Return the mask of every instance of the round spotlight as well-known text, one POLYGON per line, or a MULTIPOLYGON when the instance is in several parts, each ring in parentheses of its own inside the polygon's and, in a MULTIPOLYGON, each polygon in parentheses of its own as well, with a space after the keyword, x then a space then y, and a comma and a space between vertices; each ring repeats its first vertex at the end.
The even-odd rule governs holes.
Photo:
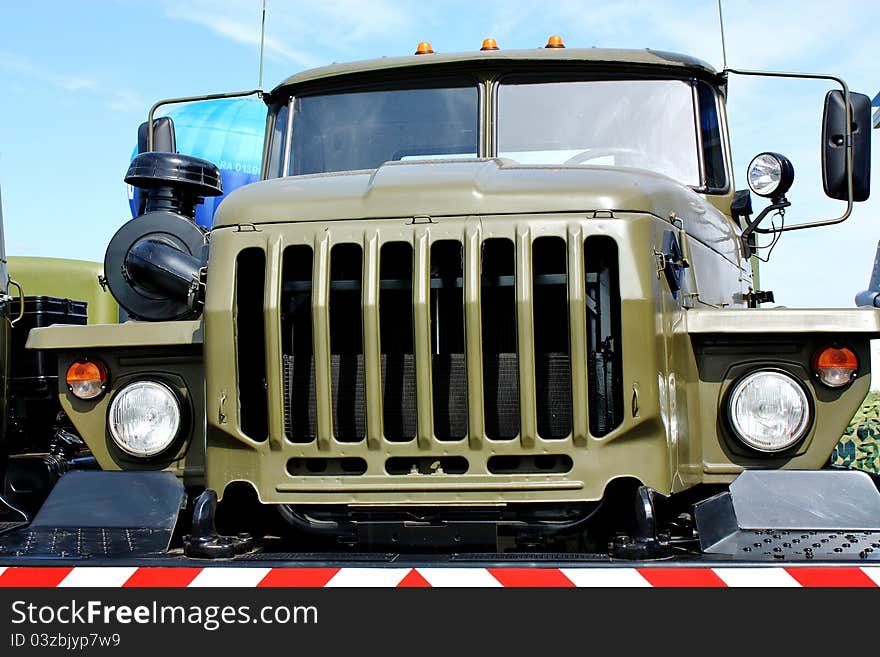
POLYGON ((777 153, 765 152, 756 156, 749 164, 747 176, 750 189, 758 195, 764 197, 775 197, 784 195, 790 188, 793 182, 794 170, 790 161, 785 157, 777 153))
POLYGON ((747 446, 760 452, 773 453, 788 449, 800 441, 809 430, 812 412, 806 390, 792 375, 776 370, 760 370, 744 376, 732 387, 728 400, 728 409, 730 424, 736 436, 747 446))
POLYGON ((108 413, 108 428, 113 441, 123 451, 133 456, 147 458, 163 453, 171 446, 179 435, 182 422, 182 409, 178 396, 168 385, 155 381, 137 381, 122 388, 112 400, 108 413))

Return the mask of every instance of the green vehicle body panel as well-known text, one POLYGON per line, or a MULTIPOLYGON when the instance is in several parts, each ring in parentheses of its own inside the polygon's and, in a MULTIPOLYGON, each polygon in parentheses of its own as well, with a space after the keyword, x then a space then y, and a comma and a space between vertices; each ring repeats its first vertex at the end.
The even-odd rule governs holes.
POLYGON ((110 293, 101 287, 98 277, 103 274, 103 263, 69 259, 13 256, 7 260, 11 277, 22 285, 25 296, 51 296, 88 302, 88 320, 89 324, 117 323, 119 315, 118 305, 110 293))
POLYGON ((541 213, 574 213, 633 212, 649 214, 666 221, 675 213, 687 233, 744 270, 748 268, 736 239, 734 225, 704 197, 662 175, 646 171, 606 167, 548 166, 524 166, 502 158, 480 161, 427 162, 415 167, 412 163, 388 163, 374 171, 343 173, 333 177, 325 174, 268 180, 242 187, 225 199, 215 215, 215 227, 220 228, 246 223, 261 223, 366 219, 429 218, 439 220, 446 217, 541 213))
POLYGON ((59 325, 31 330, 26 347, 33 349, 52 349, 58 351, 60 371, 64 371, 73 361, 85 356, 99 358, 111 372, 107 393, 98 400, 88 401, 78 400, 60 381, 59 398, 62 408, 74 422, 102 469, 109 470, 138 469, 167 469, 182 477, 187 485, 197 486, 204 484, 204 435, 202 418, 204 414, 202 344, 202 323, 197 321, 155 323, 128 322, 112 325, 67 326, 59 325), (185 430, 181 440, 170 452, 145 462, 134 459, 115 447, 107 430, 107 412, 110 401, 118 389, 133 379, 144 378, 144 372, 150 372, 147 377, 165 382, 178 392, 185 408, 185 430))
MULTIPOLYGON (((266 180, 233 191, 218 209, 212 233, 204 314, 201 321, 35 329, 27 346, 58 351, 61 369, 81 355, 106 361, 113 376, 109 393, 97 402, 81 402, 60 389, 63 406, 104 469, 168 468, 221 494, 231 482, 246 482, 264 503, 384 505, 494 505, 518 502, 574 502, 600 499, 609 481, 630 476, 664 494, 680 491, 700 483, 729 483, 745 468, 820 469, 869 389, 869 339, 880 337, 880 310, 747 309, 743 297, 752 287, 752 273, 728 210, 734 191, 706 196, 648 171, 601 167, 525 166, 489 157, 480 160, 389 163, 373 170, 266 180), (431 419, 431 366, 416 367, 417 435, 409 442, 388 441, 383 431, 379 342, 379 254, 384 243, 405 241, 412 246, 415 363, 430 364, 430 244, 448 238, 462 243, 465 354, 468 388, 467 434, 463 440, 437 440, 431 419), (532 243, 549 235, 564 239, 567 253, 567 318, 570 328, 572 432, 562 439, 544 440, 536 429, 532 243), (514 242, 520 432, 511 440, 492 440, 486 435, 481 354, 481 250, 484 240, 503 237, 514 242), (617 244, 620 294, 623 414, 621 423, 602 437, 590 434, 585 333, 584 241, 591 236, 611 237, 617 244), (339 442, 334 436, 330 394, 329 261, 333 245, 357 243, 363 252, 361 304, 367 436, 361 442, 339 442), (777 456, 750 453, 728 434, 723 409, 730 385, 747 370, 767 366, 785 370, 804 383, 816 416, 807 436, 791 451, 777 456), (312 303, 317 439, 294 444, 285 435, 281 320, 282 270, 286 247, 306 244, 313 249, 312 303), (192 411, 190 431, 171 456, 151 462, 131 462, 117 454, 105 428, 108 403, 121 383, 136 377, 160 377, 178 388, 192 411), (265 256, 265 285, 262 291, 268 436, 257 440, 242 429, 238 360, 237 311, 237 260, 244 249, 259 249, 265 256), (854 382, 842 390, 826 389, 809 374, 814 350, 831 343, 845 343, 856 351, 862 365, 854 382), (488 459, 499 455, 569 457, 573 467, 567 472, 501 474, 489 472, 488 459), (440 471, 388 474, 386 459, 397 457, 465 457, 470 465, 463 475, 440 471), (291 460, 363 458, 364 475, 290 473, 291 460), (661 249, 671 231, 690 266, 683 270, 683 294, 674 294, 662 273, 661 249)), ((711 67, 690 58, 651 51, 542 50, 394 58, 327 67, 291 77, 268 96, 270 106, 302 90, 329 90, 360 82, 470 70, 487 80, 509 68, 553 65, 718 80, 711 67)), ((483 135, 492 133, 492 112, 483 109, 483 135)))
POLYGON ((112 349, 146 347, 169 347, 199 345, 203 342, 201 321, 170 321, 159 323, 135 322, 126 322, 122 324, 111 324, 80 326, 64 326, 50 327, 30 332, 26 346, 30 349, 75 349, 86 347, 90 349, 101 348, 112 349))

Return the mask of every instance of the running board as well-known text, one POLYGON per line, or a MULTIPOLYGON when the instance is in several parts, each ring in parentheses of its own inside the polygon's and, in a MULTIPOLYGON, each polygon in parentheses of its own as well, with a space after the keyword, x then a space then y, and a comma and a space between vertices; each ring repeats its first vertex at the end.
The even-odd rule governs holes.
POLYGON ((81 558, 142 556, 167 552, 179 513, 187 498, 182 485, 172 473, 160 471, 136 472, 72 471, 61 477, 30 525, 0 535, 0 555, 63 558, 81 558))
POLYGON ((841 471, 776 471, 744 471, 730 486, 729 492, 722 493, 697 504, 695 510, 695 519, 702 551, 711 554, 723 554, 751 560, 805 560, 872 559, 880 558, 880 493, 870 477, 865 473, 853 470, 841 471))

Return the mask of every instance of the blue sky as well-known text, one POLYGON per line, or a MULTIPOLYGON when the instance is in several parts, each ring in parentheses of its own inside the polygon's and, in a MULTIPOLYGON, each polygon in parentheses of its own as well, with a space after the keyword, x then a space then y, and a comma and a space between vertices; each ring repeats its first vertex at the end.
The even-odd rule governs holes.
MULTIPOLYGON (((250 88, 257 84, 260 0, 46 0, 30 3, 6 0, 0 4, 0 171, 9 254, 102 258, 108 237, 129 217, 124 175, 139 125, 153 100, 164 97, 250 88)), ((561 33, 569 46, 647 47, 691 53, 720 68, 722 61, 715 0, 674 1, 670 0, 516 2, 509 0, 407 2, 387 0, 312 2, 269 0, 265 84, 269 88, 296 71, 331 62, 410 53, 419 40, 430 40, 438 51, 476 50, 484 37, 493 36, 502 48, 541 47, 550 34, 561 33)), ((724 7, 729 65, 736 67, 835 73, 844 77, 853 89, 873 96, 880 88, 874 51, 880 16, 880 3, 846 0, 827 2, 728 0, 724 7)), ((793 160, 797 174, 788 220, 815 219, 837 209, 821 197, 818 175, 819 124, 824 86, 785 82, 761 83, 738 80, 732 85, 730 111, 738 188, 745 188, 744 169, 751 156, 762 150, 780 150, 793 160)), ((850 306, 855 293, 865 287, 880 231, 880 183, 875 175, 875 198, 858 206, 843 226, 785 234, 763 272, 763 287, 775 290, 778 302, 792 306, 850 306)), ((874 145, 874 171, 880 170, 880 145, 874 145)))

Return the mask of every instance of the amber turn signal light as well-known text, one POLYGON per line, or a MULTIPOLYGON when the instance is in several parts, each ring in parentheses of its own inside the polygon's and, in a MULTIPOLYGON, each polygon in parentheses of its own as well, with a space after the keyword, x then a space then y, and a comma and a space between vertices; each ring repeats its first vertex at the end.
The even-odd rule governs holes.
POLYGON ((106 367, 101 363, 95 360, 81 359, 71 364, 67 371, 66 380, 69 391, 76 397, 83 400, 90 400, 98 398, 105 392, 108 379, 108 373, 106 367))
POLYGON ((481 51, 492 51, 499 50, 496 40, 493 38, 487 38, 482 41, 481 51))
POLYGON ((829 387, 838 388, 848 385, 856 376, 858 372, 858 358, 853 351, 845 347, 826 346, 815 353, 812 363, 813 372, 820 382, 829 387))
POLYGON ((417 55, 425 55, 434 53, 430 42, 420 42, 418 45, 416 50, 414 54, 417 55))
POLYGON ((549 37, 549 38, 545 48, 565 48, 565 46, 562 37, 558 35, 553 35, 549 37))

